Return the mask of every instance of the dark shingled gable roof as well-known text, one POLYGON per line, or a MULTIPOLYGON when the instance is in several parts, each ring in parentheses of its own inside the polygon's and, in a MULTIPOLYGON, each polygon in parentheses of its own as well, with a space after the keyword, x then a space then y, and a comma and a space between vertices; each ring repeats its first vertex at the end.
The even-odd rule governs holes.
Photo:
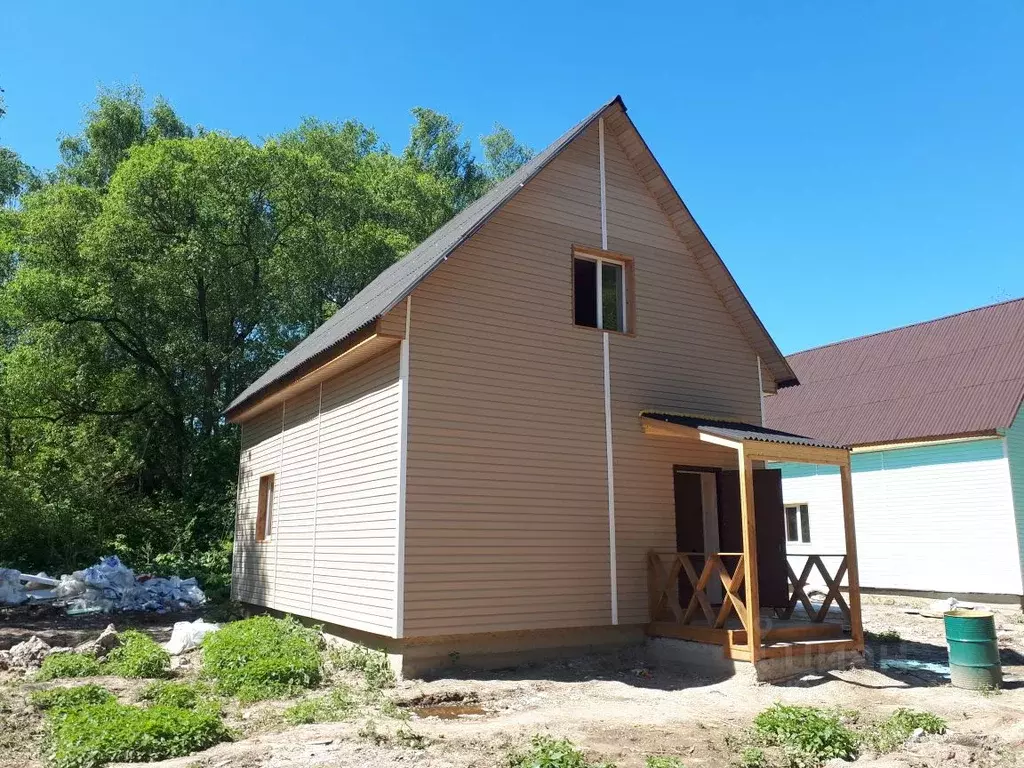
MULTIPOLYGON (((365 288, 233 400, 225 412, 230 416, 239 413, 265 395, 286 384, 298 374, 317 367, 339 353, 357 332, 366 329, 400 302, 454 251, 474 234, 509 200, 565 148, 597 119, 616 106, 625 114, 626 108, 620 96, 616 96, 589 115, 511 175, 455 216, 404 257, 383 272, 365 288)), ((752 320, 751 342, 760 352, 763 362, 781 387, 797 384, 791 369, 732 278, 697 227, 698 236, 711 252, 716 263, 724 269, 720 281, 735 297, 727 308, 752 320)), ((671 194, 679 207, 686 209, 673 189, 671 194)))
POLYGON ((787 358, 802 384, 765 398, 765 424, 773 428, 805 434, 838 444, 861 445, 881 444, 960 435, 992 433, 1010 427, 1024 396, 1024 298, 793 354, 787 358))

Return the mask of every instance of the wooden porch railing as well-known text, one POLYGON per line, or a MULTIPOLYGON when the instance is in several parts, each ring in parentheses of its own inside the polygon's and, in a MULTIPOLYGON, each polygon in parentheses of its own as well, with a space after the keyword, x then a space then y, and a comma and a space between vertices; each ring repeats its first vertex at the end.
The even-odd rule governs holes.
POLYGON ((806 561, 800 575, 796 575, 789 562, 789 557, 801 556, 801 552, 787 556, 787 572, 791 587, 791 597, 788 605, 779 618, 788 619, 792 617, 798 603, 802 605, 810 622, 823 622, 827 616, 830 607, 834 601, 842 612, 845 623, 851 622, 851 613, 850 608, 840 591, 842 581, 848 570, 848 559, 846 554, 837 555, 817 554, 806 555, 806 561), (815 565, 827 589, 826 597, 816 610, 806 592, 809 578, 815 565), (824 564, 823 558, 839 558, 839 563, 834 576, 824 564))
POLYGON ((684 626, 695 625, 695 619, 703 618, 705 626, 715 629, 723 629, 733 612, 746 631, 747 610, 739 591, 744 581, 744 553, 685 553, 652 551, 648 555, 648 578, 651 621, 668 621, 684 626), (708 587, 716 576, 723 586, 724 592, 720 607, 715 610, 708 595, 708 587), (685 573, 693 592, 686 608, 682 608, 679 598, 679 581, 681 573, 685 573), (722 558, 737 558, 736 565, 730 570, 725 564, 722 558), (699 572, 694 562, 703 560, 704 564, 699 572))

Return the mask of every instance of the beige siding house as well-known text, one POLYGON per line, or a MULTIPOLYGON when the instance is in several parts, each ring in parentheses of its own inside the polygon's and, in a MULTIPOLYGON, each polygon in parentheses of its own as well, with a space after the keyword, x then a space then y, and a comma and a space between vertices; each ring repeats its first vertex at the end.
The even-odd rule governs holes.
MULTIPOLYGON (((763 501, 753 483, 767 446, 793 460, 849 465, 846 450, 762 428, 762 395, 796 383, 795 376, 642 140, 619 98, 592 114, 381 276, 237 399, 227 413, 242 429, 233 591, 238 600, 323 622, 340 634, 389 649, 407 674, 454 658, 496 660, 524 651, 633 641, 650 634, 719 644, 732 659, 771 658, 775 639, 758 629, 758 559, 754 509, 766 535, 782 524, 781 499, 763 501), (741 538, 731 554, 718 547, 728 529, 741 538), (728 514, 719 498, 738 499, 728 514), (679 550, 695 534, 694 552, 679 550), (692 569, 698 578, 678 583, 692 569)), ((842 627, 799 636, 856 652, 859 642, 859 607, 842 627)), ((785 555, 762 548, 762 561, 785 567, 785 555)), ((853 547, 848 568, 856 584, 853 547)))

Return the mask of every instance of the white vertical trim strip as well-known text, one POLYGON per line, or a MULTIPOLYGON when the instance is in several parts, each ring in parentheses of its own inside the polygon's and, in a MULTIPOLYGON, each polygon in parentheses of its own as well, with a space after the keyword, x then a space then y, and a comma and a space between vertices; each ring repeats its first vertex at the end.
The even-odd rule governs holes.
POLYGON ((317 537, 318 511, 319 476, 321 437, 322 411, 323 382, 319 386, 319 397, 318 404, 314 483, 312 542, 310 585, 309 616, 313 616, 314 594, 316 583, 316 559, 317 537))
MULTIPOLYGON (((287 399, 282 404, 282 415, 281 420, 280 443, 279 465, 274 477, 273 507, 271 511, 272 519, 272 540, 274 547, 274 578, 271 587, 271 593, 276 603, 276 597, 278 582, 278 568, 280 539, 279 534, 280 492, 283 475, 283 465, 285 441, 285 423, 287 399)), ((277 607, 273 605, 269 607, 277 607)))
MULTIPOLYGON (((613 444, 610 378, 610 344, 608 332, 603 332, 603 375, 608 505, 609 551, 611 618, 613 625, 618 625, 617 556, 615 509, 613 444)), ((602 250, 607 250, 608 246, 605 157, 604 122, 601 117, 598 124, 599 136, 601 234, 602 250)), ((598 259, 597 268, 597 319, 599 328, 603 327, 602 263, 598 259)))
POLYGON ((611 406, 610 373, 609 335, 606 331, 603 335, 604 400, 608 502, 609 549, 610 571, 611 603, 611 616, 613 625, 618 625, 617 561, 613 449, 611 406))
POLYGON ((399 639, 404 633, 404 597, 405 575, 407 459, 408 451, 409 394, 411 313, 411 296, 407 296, 406 301, 405 334, 400 347, 399 395, 400 399, 400 412, 398 476, 397 526, 396 535, 396 567, 394 629, 394 636, 399 639))
POLYGON ((761 359, 758 355, 756 359, 758 378, 758 387, 760 414, 760 425, 764 427, 764 398, 763 379, 761 359))

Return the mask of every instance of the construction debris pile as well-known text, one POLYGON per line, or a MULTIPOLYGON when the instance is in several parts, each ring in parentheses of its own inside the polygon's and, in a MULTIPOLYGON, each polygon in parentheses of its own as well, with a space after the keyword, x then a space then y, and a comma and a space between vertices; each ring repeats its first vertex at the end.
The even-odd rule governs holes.
POLYGON ((195 578, 137 576, 115 556, 107 556, 94 566, 54 579, 43 573, 35 575, 23 574, 13 569, 0 569, 0 605, 16 605, 46 602, 66 607, 68 615, 92 613, 109 613, 115 611, 149 611, 161 613, 200 606, 207 601, 195 578))

